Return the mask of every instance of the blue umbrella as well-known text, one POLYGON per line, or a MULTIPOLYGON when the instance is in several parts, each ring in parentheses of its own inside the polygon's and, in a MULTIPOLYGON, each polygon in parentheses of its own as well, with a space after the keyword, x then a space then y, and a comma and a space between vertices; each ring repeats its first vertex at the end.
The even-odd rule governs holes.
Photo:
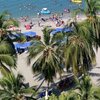
POLYGON ((16 37, 20 37, 20 35, 19 34, 9 34, 8 37, 13 40, 14 39, 18 38, 16 37))
POLYGON ((71 32, 73 30, 70 28, 57 28, 53 30, 50 34, 54 35, 55 34, 59 32, 66 32, 64 33, 69 32, 71 32))
POLYGON ((32 37, 36 36, 36 32, 29 31, 29 32, 22 33, 26 36, 32 37))
POLYGON ((70 28, 63 28, 63 32, 68 33, 66 32, 71 32, 74 31, 70 28))
POLYGON ((50 34, 54 35, 55 34, 59 32, 63 32, 62 31, 63 28, 57 28, 53 30, 50 34))
POLYGON ((14 43, 14 45, 17 52, 18 47, 20 49, 27 49, 30 45, 31 47, 31 42, 25 42, 23 43, 14 43))

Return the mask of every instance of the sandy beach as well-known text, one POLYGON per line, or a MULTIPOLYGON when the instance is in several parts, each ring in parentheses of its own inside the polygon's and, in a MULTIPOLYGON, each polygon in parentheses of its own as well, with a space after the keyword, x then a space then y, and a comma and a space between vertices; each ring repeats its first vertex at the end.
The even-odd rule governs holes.
MULTIPOLYGON (((26 52, 23 53, 19 55, 18 53, 17 69, 18 70, 13 72, 17 73, 15 72, 20 73, 23 75, 24 75, 26 81, 24 82, 28 82, 30 86, 34 86, 38 85, 43 81, 36 78, 38 77, 34 77, 36 76, 32 73, 32 67, 31 67, 33 62, 34 62, 35 59, 33 59, 31 64, 29 65, 27 65, 27 59, 28 53, 26 52)), ((51 26, 52 28, 56 28, 56 27, 55 23, 51 22, 53 21, 41 22, 41 27, 38 26, 38 22, 34 19, 32 19, 30 20, 26 22, 21 22, 20 26, 21 32, 25 32, 30 31, 36 32, 37 35, 41 36, 41 39, 43 39, 43 35, 42 30, 45 26, 51 26), (34 25, 32 28, 33 29, 27 30, 25 29, 24 25, 30 23, 31 20, 32 20, 32 21, 34 25)), ((100 49, 99 47, 98 52, 96 52, 96 55, 97 65, 90 71, 92 80, 94 84, 98 85, 98 79, 100 79, 99 76, 100 78, 100 60, 99 62, 100 56, 100 49)), ((69 16, 68 18, 63 18, 62 21, 63 19, 66 25, 67 23, 67 22, 70 18, 69 16)), ((86 18, 82 17, 80 19, 80 16, 78 20, 81 21, 79 20, 83 20, 86 18)), ((46 86, 46 85, 45 81, 42 86, 46 86)))

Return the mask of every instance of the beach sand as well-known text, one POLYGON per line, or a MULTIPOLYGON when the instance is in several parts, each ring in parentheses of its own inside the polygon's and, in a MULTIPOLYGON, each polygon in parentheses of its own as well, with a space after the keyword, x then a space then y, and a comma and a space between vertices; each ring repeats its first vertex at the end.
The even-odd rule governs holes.
MULTIPOLYGON (((42 81, 37 79, 38 78, 33 76, 35 76, 32 72, 32 63, 29 65, 27 65, 27 59, 28 53, 26 52, 23 53, 19 55, 18 53, 17 69, 18 70, 13 72, 18 73, 22 73, 20 74, 24 75, 26 81, 24 82, 28 82, 30 85, 31 86, 35 86, 41 84, 42 81)), ((24 25, 29 23, 31 20, 30 20, 27 22, 21 23, 20 27, 22 31, 21 32, 33 31, 37 33, 37 35, 41 36, 42 41, 43 40, 43 36, 42 29, 46 26, 52 26, 52 28, 56 28, 55 22, 54 24, 52 21, 43 22, 41 23, 41 27, 38 26, 38 22, 34 19, 33 21, 34 25, 31 30, 26 30, 24 26, 24 25)), ((99 62, 100 56, 100 48, 99 48, 97 53, 96 54, 97 63, 96 67, 95 67, 89 72, 93 73, 91 76, 92 80, 94 84, 98 84, 98 83, 97 79, 98 80, 100 76, 100 60, 99 62), (95 73, 97 74, 94 74, 95 73)), ((70 17, 68 18, 63 18, 63 20, 65 21, 65 25, 67 22, 70 18, 70 17)), ((84 20, 84 17, 80 18, 77 20, 84 20)), ((47 85, 45 81, 42 86, 46 86, 47 85)), ((35 60, 31 61, 34 62, 34 61, 35 60)), ((59 77, 58 78, 59 80, 59 77)))
MULTIPOLYGON (((39 86, 37 85, 41 84, 42 80, 39 80, 38 77, 35 77, 35 74, 32 73, 32 64, 35 60, 35 59, 31 61, 33 62, 29 65, 27 65, 27 59, 28 53, 26 52, 23 53, 19 55, 18 53, 17 69, 17 70, 18 71, 14 70, 13 69, 14 73, 21 73, 25 78, 25 83, 27 83, 27 81, 30 85, 31 86, 37 86, 35 85, 39 86)), ((38 25, 38 21, 37 17, 35 21, 35 17, 32 22, 33 22, 34 26, 33 25, 32 29, 28 30, 25 29, 24 25, 29 24, 31 20, 27 21, 28 22, 23 22, 20 24, 20 28, 22 33, 24 32, 31 31, 36 32, 37 35, 41 36, 41 40, 43 41, 43 35, 42 30, 43 30, 45 26, 52 26, 52 28, 56 28, 56 27, 55 23, 51 22, 53 21, 41 22, 40 27, 38 25)), ((45 81, 42 86, 46 86, 47 84, 45 81)))

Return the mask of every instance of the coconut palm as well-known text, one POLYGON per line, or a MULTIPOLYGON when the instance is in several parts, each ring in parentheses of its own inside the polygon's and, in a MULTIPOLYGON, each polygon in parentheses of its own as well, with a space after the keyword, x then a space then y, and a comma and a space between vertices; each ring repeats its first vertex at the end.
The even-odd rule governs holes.
POLYGON ((1 13, 0 16, 0 37, 3 35, 7 34, 9 32, 6 30, 10 25, 17 26, 19 25, 18 21, 12 18, 11 18, 9 13, 5 11, 6 12, 1 13), (6 17, 10 16, 9 17, 9 18, 6 17))
MULTIPOLYGON (((57 96, 53 94, 47 99, 49 100, 69 100, 66 98, 68 98, 67 94, 63 93, 61 94, 58 96, 57 96)), ((41 100, 46 100, 44 98, 41 100)), ((72 99, 71 98, 71 100, 72 100, 72 99)))
POLYGON ((3 71, 2 69, 4 69, 8 72, 10 72, 11 68, 16 68, 16 56, 13 54, 15 54, 15 50, 14 50, 12 45, 10 45, 12 44, 8 42, 10 41, 2 40, 0 37, 0 70, 3 71))
POLYGON ((7 13, 9 12, 4 11, 6 12, 1 13, 0 16, 0 69, 2 69, 2 68, 6 70, 8 72, 9 72, 11 67, 15 68, 16 64, 16 59, 15 52, 16 54, 13 43, 12 44, 12 40, 6 35, 9 33, 6 29, 11 25, 18 26, 18 23, 15 19, 9 18, 8 19, 8 15, 9 15, 10 18, 10 15, 7 13))
POLYGON ((100 94, 99 96, 100 92, 100 87, 94 87, 92 84, 89 76, 82 76, 81 79, 77 79, 76 77, 76 84, 75 89, 72 89, 59 95, 60 96, 57 96, 53 94, 49 97, 49 100, 100 100, 100 94))
MULTIPOLYGON (((79 99, 77 95, 74 95, 76 94, 72 92, 74 91, 73 89, 70 93, 69 91, 66 93, 67 92, 63 93, 62 93, 58 96, 57 96, 53 94, 50 96, 48 100, 82 100, 80 99, 79 99)), ((43 98, 43 100, 44 100, 44 99, 43 98)))
POLYGON ((92 46, 92 42, 90 42, 94 39, 93 38, 91 35, 91 31, 87 29, 84 25, 80 24, 74 23, 75 25, 73 27, 73 32, 67 35, 67 38, 65 38, 66 41, 62 43, 61 42, 61 46, 59 46, 58 51, 60 55, 61 53, 63 57, 65 62, 65 65, 68 71, 69 67, 70 68, 72 69, 75 75, 78 75, 80 71, 85 72, 90 68, 93 62, 94 60, 95 62, 95 54, 92 46))
POLYGON ((29 54, 28 58, 29 62, 30 60, 38 55, 38 56, 37 60, 33 63, 32 68, 34 73, 38 73, 43 75, 45 80, 47 81, 49 87, 49 83, 52 82, 53 82, 54 76, 55 78, 57 73, 61 74, 62 70, 62 66, 61 66, 62 64, 60 55, 56 53, 56 47, 57 49, 56 42, 57 41, 53 42, 52 39, 54 38, 50 37, 50 35, 51 29, 48 29, 47 27, 45 28, 44 28, 43 32, 44 40, 43 42, 39 40, 33 41, 32 45, 29 49, 29 54))
MULTIPOLYGON (((99 13, 100 8, 100 4, 99 0, 86 0, 86 4, 87 6, 85 12, 86 17, 87 15, 86 25, 87 23, 89 27, 90 26, 93 32, 92 31, 93 37, 94 35, 97 41, 98 42, 100 38, 100 19, 97 15, 98 11, 99 13)), ((97 49, 98 48, 98 44, 96 43, 94 43, 94 45, 97 49)), ((99 45, 100 47, 100 42, 99 45)))
POLYGON ((93 34, 98 40, 100 37, 100 31, 99 33, 100 29, 100 19, 97 15, 100 10, 100 4, 99 0, 85 0, 85 5, 84 9, 81 9, 81 8, 77 10, 76 9, 76 13, 80 12, 80 11, 84 14, 86 15, 87 19, 85 20, 85 24, 89 24, 87 25, 90 26, 92 28, 93 34))
MULTIPOLYGON (((4 75, 2 79, 0 79, 0 100, 26 100, 26 98, 27 96, 32 94, 36 92, 32 89, 33 88, 27 87, 24 83, 24 77, 20 74, 19 74, 15 76, 13 72, 10 73, 6 73, 5 76, 4 75)), ((33 100, 35 99, 30 99, 33 100)))
POLYGON ((100 92, 100 87, 94 87, 92 84, 89 76, 83 76, 81 80, 77 79, 76 78, 77 82, 76 80, 77 84, 76 89, 75 90, 68 93, 69 95, 68 99, 69 98, 68 100, 100 100, 100 94, 99 96, 100 92), (72 98, 75 97, 74 99, 69 99, 72 98))

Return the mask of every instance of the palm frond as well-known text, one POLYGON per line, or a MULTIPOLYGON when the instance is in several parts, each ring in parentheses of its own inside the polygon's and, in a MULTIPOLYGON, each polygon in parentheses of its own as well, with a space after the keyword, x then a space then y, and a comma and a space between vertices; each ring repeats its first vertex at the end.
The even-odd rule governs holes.
POLYGON ((40 41, 36 41, 38 40, 32 42, 32 46, 30 47, 29 48, 28 63, 29 64, 30 64, 30 60, 33 58, 35 58, 39 53, 40 55, 41 51, 42 53, 45 48, 45 45, 40 41))
POLYGON ((45 80, 52 81, 53 81, 53 77, 57 76, 56 75, 56 72, 60 73, 62 71, 60 59, 58 57, 52 50, 47 50, 49 51, 45 51, 43 54, 43 55, 40 56, 33 65, 32 68, 33 68, 33 72, 39 72, 44 75, 45 79, 45 80))
POLYGON ((50 43, 50 38, 51 40, 50 34, 52 31, 53 30, 47 27, 46 27, 41 31, 43 31, 44 43, 47 45, 51 44, 50 43))
POLYGON ((0 44, 0 53, 3 53, 1 54, 6 53, 12 53, 13 49, 13 48, 10 44, 9 42, 5 41, 1 41, 0 44))
POLYGON ((9 54, 0 54, 0 60, 1 62, 6 64, 7 65, 11 67, 14 66, 12 67, 16 66, 16 59, 12 56, 9 54))
POLYGON ((11 19, 8 20, 3 23, 2 27, 6 29, 7 28, 11 25, 18 27, 19 26, 19 22, 16 20, 11 18, 11 19))
POLYGON ((0 87, 1 85, 0 94, 0 100, 1 98, 5 100, 7 99, 8 100, 14 100, 12 99, 17 100, 17 98, 19 98, 23 96, 24 98, 27 94, 31 94, 35 93, 34 89, 33 91, 32 88, 28 87, 25 86, 23 82, 23 76, 20 74, 19 73, 16 77, 12 71, 11 73, 4 75, 2 79, 0 79, 0 87))

